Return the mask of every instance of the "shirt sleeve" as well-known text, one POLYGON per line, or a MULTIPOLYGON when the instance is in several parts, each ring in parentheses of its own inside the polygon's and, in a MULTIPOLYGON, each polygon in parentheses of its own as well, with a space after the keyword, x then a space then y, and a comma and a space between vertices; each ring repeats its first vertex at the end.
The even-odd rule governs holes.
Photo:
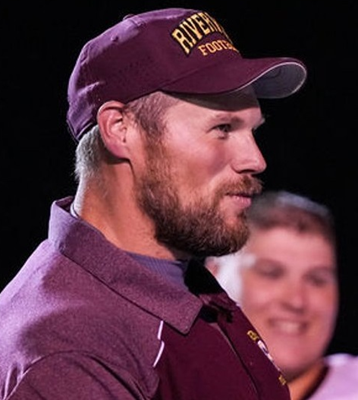
POLYGON ((73 352, 67 352, 49 356, 33 364, 22 376, 9 395, 3 399, 8 400, 78 400, 82 399, 89 400, 113 400, 117 399, 124 400, 140 400, 149 399, 143 393, 140 387, 126 370, 121 370, 121 376, 116 375, 106 366, 99 361, 90 356, 73 352))

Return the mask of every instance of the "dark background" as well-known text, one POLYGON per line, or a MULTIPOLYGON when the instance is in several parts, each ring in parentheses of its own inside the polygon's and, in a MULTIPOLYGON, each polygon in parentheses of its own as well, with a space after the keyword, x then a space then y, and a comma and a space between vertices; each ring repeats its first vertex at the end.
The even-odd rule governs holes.
POLYGON ((356 323, 358 312, 355 230, 358 220, 356 183, 358 176, 358 160, 356 154, 356 124, 358 109, 355 95, 358 89, 357 74, 358 31, 355 1, 324 2, 317 0, 264 1, 244 0, 227 5, 223 2, 191 1, 122 2, 101 0, 62 2, 34 1, 21 4, 17 2, 2 2, 0 9, 1 78, 0 83, 1 191, 1 246, 2 264, 0 278, 0 289, 10 280, 39 242, 46 237, 50 205, 53 200, 75 192, 72 174, 74 145, 65 123, 67 81, 80 49, 85 42, 126 15, 156 8, 183 7, 202 9, 213 15, 224 27, 242 53, 248 57, 281 55, 298 57, 306 63, 309 72, 307 84, 298 94, 283 100, 262 101, 262 106, 268 120, 257 137, 269 166, 263 177, 266 189, 285 189, 295 191, 327 204, 335 215, 339 241, 339 260, 341 291, 341 312, 330 351, 346 351, 358 353, 358 327, 356 323))

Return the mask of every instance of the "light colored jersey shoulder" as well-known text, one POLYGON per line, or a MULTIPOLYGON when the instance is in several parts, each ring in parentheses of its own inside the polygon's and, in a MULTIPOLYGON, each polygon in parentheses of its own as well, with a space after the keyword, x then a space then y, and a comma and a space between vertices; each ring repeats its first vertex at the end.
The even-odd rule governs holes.
POLYGON ((312 400, 358 400, 358 356, 344 353, 336 353, 338 354, 333 354, 326 357, 327 364, 329 365, 329 370, 327 375, 319 387, 309 399, 312 400))

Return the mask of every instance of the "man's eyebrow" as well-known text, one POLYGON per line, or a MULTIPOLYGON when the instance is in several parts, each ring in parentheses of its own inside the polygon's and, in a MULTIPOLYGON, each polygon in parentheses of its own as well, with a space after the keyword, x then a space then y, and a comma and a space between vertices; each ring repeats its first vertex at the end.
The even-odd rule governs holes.
MULTIPOLYGON (((217 124, 224 123, 232 122, 237 124, 239 125, 246 124, 246 122, 244 118, 240 116, 234 115, 232 115, 230 111, 218 111, 218 112, 213 115, 212 114, 211 121, 212 121, 217 124)), ((256 130, 266 122, 266 118, 262 115, 260 119, 253 125, 253 129, 256 130)))

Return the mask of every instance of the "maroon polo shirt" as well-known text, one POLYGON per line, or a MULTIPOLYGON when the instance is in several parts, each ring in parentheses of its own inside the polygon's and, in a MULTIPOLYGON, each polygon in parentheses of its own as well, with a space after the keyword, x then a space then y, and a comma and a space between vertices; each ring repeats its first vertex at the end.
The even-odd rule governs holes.
POLYGON ((70 215, 69 210, 71 197, 54 202, 49 223, 49 236, 34 252, 13 280, 0 295, 0 399, 5 400, 115 400, 141 400, 145 399, 168 400, 289 400, 288 389, 280 373, 268 357, 262 340, 238 307, 228 297, 202 263, 191 261, 185 276, 187 288, 175 284, 154 271, 146 267, 112 244, 96 228, 70 215))

